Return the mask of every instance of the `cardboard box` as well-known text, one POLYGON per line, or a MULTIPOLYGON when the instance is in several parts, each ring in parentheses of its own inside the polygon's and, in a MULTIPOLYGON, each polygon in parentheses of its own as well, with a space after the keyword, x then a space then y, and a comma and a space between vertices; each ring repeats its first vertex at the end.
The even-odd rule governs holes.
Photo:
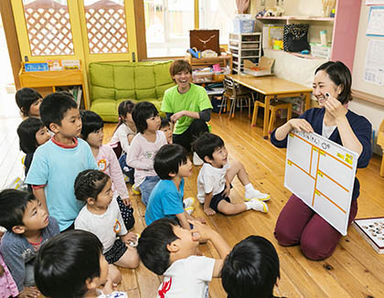
POLYGON ((246 59, 244 61, 244 68, 243 73, 248 74, 255 76, 262 76, 271 75, 272 73, 272 68, 274 61, 274 59, 265 57, 264 56, 260 58, 258 65, 257 65, 251 61, 246 59))

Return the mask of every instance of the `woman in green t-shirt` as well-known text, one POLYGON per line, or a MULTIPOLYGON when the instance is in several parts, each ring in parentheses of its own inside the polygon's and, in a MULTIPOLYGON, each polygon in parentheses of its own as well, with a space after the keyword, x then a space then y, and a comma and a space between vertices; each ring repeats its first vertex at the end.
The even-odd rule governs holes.
POLYGON ((209 98, 204 88, 192 83, 192 67, 186 60, 175 60, 170 67, 170 73, 174 81, 178 85, 165 90, 164 97, 162 102, 161 111, 166 112, 167 118, 174 124, 173 133, 173 142, 182 145, 187 151, 191 151, 191 143, 200 135, 205 132, 208 132, 208 127, 206 122, 210 120, 212 106, 209 98))

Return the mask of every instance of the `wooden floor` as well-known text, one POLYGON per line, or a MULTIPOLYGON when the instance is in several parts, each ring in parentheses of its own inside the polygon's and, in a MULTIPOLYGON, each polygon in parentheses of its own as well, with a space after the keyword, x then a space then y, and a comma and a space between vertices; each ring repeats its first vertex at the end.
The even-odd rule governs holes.
MULTIPOLYGON (((238 113, 230 122, 225 114, 219 118, 217 114, 213 114, 212 125, 213 132, 222 137, 232 158, 239 159, 246 167, 252 183, 261 191, 270 193, 272 198, 269 204, 269 214, 251 211, 235 216, 223 216, 219 214, 209 218, 205 216, 200 206, 196 202, 194 216, 207 218, 208 224, 218 231, 232 246, 249 235, 254 234, 266 237, 274 244, 279 254, 281 266, 281 279, 279 285, 281 295, 288 297, 384 297, 384 256, 377 254, 369 245, 353 228, 349 229, 347 237, 343 237, 333 256, 324 261, 316 262, 310 261, 303 257, 298 247, 283 248, 279 246, 273 236, 273 229, 279 213, 289 197, 291 193, 283 187, 285 151, 272 146, 269 141, 262 138, 260 124, 256 127, 250 127, 248 119, 244 112, 244 117, 238 113)), ((368 168, 359 170, 358 175, 361 184, 358 217, 374 216, 384 216, 384 179, 379 176, 380 157, 374 156, 368 168)), ((16 117, 0 117, 0 186, 4 187, 19 171, 20 155, 18 149, 18 141, 15 132, 20 119, 16 117)), ((124 279, 119 289, 127 291, 130 298, 140 297, 145 298, 155 297, 161 279, 149 271, 141 264, 137 270, 121 269, 124 279)), ((134 230, 140 233, 145 225, 144 217, 145 209, 139 197, 131 195, 135 210, 136 224, 134 230)), ((199 169, 195 166, 193 176, 186 180, 185 196, 196 196, 196 179, 199 169)), ((226 297, 219 278, 210 283, 210 297, 226 297)), ((235 201, 241 201, 245 192, 239 181, 235 179, 230 197, 235 201)), ((217 257, 217 253, 211 244, 201 245, 201 250, 206 256, 217 257)), ((115 124, 105 124, 105 143, 111 137, 115 124)))
MULTIPOLYGON (((239 215, 229 217, 218 214, 213 217, 206 217, 201 207, 196 202, 194 216, 207 218, 207 222, 223 236, 231 246, 235 244, 249 235, 254 234, 264 236, 274 244, 279 254, 281 266, 281 279, 279 285, 281 295, 288 297, 384 297, 384 256, 377 254, 369 245, 353 228, 349 229, 347 237, 343 237, 333 256, 324 261, 316 262, 307 260, 301 253, 298 247, 283 248, 279 246, 273 236, 273 230, 280 211, 290 196, 290 192, 283 187, 284 173, 285 150, 273 147, 269 141, 262 138, 261 122, 257 127, 250 127, 248 118, 244 112, 244 116, 237 114, 235 118, 229 121, 226 115, 220 117, 213 113, 212 126, 213 132, 221 136, 224 140, 231 157, 238 159, 246 166, 252 183, 261 191, 270 193, 272 198, 269 204, 269 214, 250 211, 239 215)), ((379 171, 380 158, 376 155, 371 161, 368 168, 359 170, 358 175, 361 184, 358 217, 377 216, 384 216, 384 179, 378 175, 379 171)), ((122 270, 124 278, 121 288, 127 291, 130 297, 155 297, 156 292, 160 279, 149 271, 141 264, 138 270, 122 270)), ((134 229, 139 232, 144 228, 144 216, 145 210, 138 197, 132 196, 135 208, 137 224, 134 229)), ((199 168, 195 167, 193 177, 186 179, 185 196, 196 196, 196 180, 199 168)), ((221 280, 217 279, 210 283, 210 297, 226 297, 221 285, 221 280)), ((239 181, 235 179, 230 199, 241 201, 244 194, 244 190, 239 181)), ((218 257, 213 245, 201 245, 201 249, 206 256, 218 257)), ((105 129, 106 141, 110 136, 114 125, 107 124, 105 129)))

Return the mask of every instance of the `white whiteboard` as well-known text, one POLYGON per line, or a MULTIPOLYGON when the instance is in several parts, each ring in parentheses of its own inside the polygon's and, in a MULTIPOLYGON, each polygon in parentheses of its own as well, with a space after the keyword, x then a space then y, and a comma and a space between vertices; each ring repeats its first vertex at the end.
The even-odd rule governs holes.
POLYGON ((348 221, 357 163, 358 155, 350 150, 345 148, 334 142, 315 133, 295 132, 289 134, 286 158, 285 175, 285 180, 284 185, 318 214, 343 235, 347 235, 348 221))

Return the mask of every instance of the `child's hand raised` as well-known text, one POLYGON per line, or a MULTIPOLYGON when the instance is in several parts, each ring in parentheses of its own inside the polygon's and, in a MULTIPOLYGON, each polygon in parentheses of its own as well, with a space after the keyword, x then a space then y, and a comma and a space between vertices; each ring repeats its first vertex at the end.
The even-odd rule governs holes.
POLYGON ((192 233, 193 237, 193 240, 200 241, 206 241, 211 239, 216 232, 209 226, 200 222, 201 221, 193 220, 188 220, 189 223, 193 225, 192 233))

